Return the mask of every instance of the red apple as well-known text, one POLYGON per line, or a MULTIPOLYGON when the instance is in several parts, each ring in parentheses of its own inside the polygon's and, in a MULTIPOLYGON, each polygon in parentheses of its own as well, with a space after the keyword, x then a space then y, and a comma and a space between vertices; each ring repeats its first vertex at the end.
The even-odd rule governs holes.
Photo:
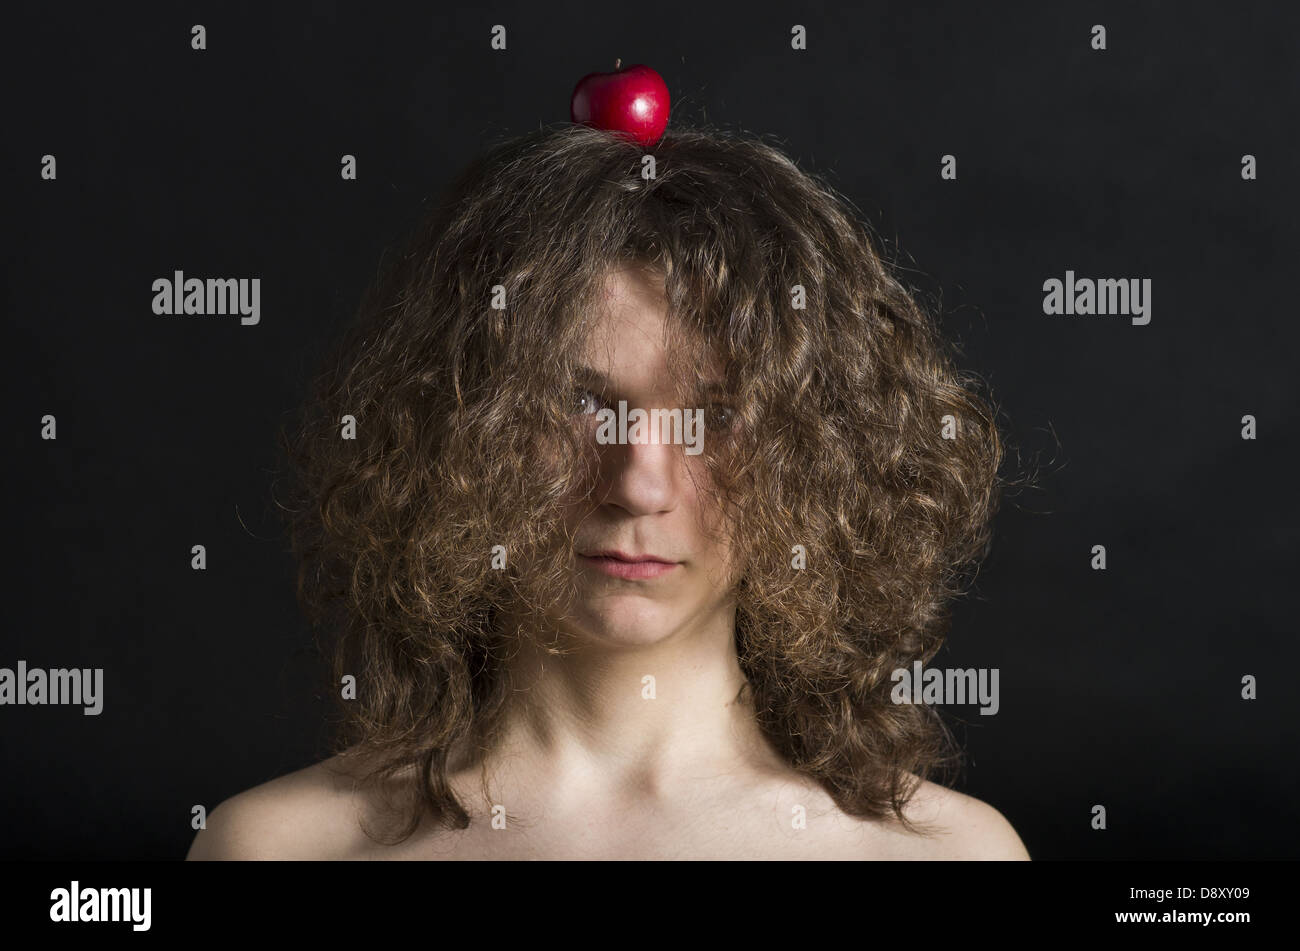
POLYGON ((577 82, 571 100, 571 121, 610 131, 630 139, 647 148, 659 140, 667 126, 670 102, 669 91, 663 79, 656 71, 645 65, 634 65, 609 73, 590 73, 577 82))

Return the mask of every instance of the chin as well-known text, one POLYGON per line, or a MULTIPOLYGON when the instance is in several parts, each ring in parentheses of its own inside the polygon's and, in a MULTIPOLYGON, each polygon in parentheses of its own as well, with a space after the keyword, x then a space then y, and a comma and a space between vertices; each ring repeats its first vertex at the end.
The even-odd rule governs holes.
POLYGON ((605 596, 578 606, 571 623, 580 637, 610 646, 637 647, 649 646, 668 640, 679 625, 678 612, 668 606, 647 601, 644 597, 629 595, 625 596, 605 596))

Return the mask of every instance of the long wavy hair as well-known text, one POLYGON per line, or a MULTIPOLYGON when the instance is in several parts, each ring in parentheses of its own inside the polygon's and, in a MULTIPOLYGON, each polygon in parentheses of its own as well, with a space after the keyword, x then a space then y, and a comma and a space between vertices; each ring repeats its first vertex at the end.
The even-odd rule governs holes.
POLYGON ((891 701, 892 671, 932 659, 945 638, 951 598, 964 591, 988 545, 1003 451, 993 411, 976 378, 961 374, 934 323, 887 267, 854 207, 819 177, 801 170, 777 147, 749 135, 700 128, 670 130, 650 152, 602 131, 567 124, 511 139, 477 159, 429 211, 402 251, 381 268, 356 321, 331 350, 298 417, 281 433, 294 478, 288 511, 301 602, 315 629, 334 645, 334 696, 343 675, 356 675, 356 699, 342 699, 335 750, 363 764, 363 783, 404 791, 395 829, 372 837, 401 842, 427 817, 444 828, 467 828, 470 816, 450 786, 457 748, 484 754, 499 735, 509 692, 503 664, 522 637, 553 644, 546 625, 573 598, 573 554, 561 514, 567 501, 592 490, 591 441, 572 426, 573 371, 603 276, 631 262, 656 269, 675 323, 719 361, 741 425, 706 454, 717 504, 725 506, 736 575, 736 646, 753 714, 767 739, 793 769, 815 779, 850 816, 899 819, 919 783, 961 760, 937 710, 891 701), (791 567, 796 545, 806 551, 806 567, 791 567))

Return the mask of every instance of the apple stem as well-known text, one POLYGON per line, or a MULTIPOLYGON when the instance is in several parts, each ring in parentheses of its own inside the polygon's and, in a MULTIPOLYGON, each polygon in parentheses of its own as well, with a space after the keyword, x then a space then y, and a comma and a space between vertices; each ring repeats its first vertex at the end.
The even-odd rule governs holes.
POLYGON ((616 61, 615 65, 615 69, 616 71, 620 68, 621 64, 621 58, 617 58, 616 61))

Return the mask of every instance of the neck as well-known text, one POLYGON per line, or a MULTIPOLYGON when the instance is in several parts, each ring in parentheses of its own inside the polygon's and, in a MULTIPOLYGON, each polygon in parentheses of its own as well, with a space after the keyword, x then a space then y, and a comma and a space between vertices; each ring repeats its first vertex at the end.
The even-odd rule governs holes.
POLYGON ((582 793, 609 798, 658 796, 685 782, 772 761, 775 755, 761 735, 749 704, 739 696, 745 681, 736 656, 734 604, 673 636, 646 645, 613 644, 573 633, 565 634, 558 657, 527 640, 505 670, 513 697, 506 710, 502 740, 491 757, 490 769, 502 776, 527 777, 528 786, 564 797, 582 793))

